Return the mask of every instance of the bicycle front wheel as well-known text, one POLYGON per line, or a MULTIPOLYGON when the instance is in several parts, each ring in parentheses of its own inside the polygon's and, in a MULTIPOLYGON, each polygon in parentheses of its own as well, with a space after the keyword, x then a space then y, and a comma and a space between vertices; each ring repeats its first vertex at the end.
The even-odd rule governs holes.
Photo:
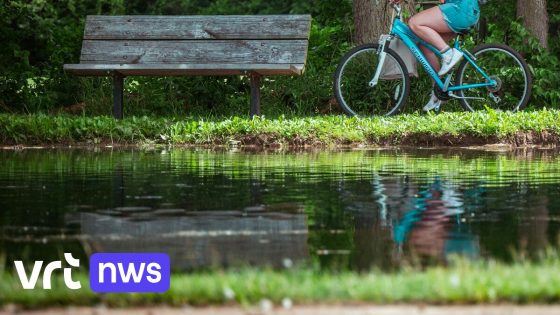
MULTIPOLYGON (((527 105, 531 96, 532 86, 532 78, 528 67, 524 59, 514 50, 506 45, 498 44, 484 44, 475 48, 471 53, 476 59, 476 63, 489 77, 497 82, 496 86, 474 88, 458 91, 457 96, 466 98, 459 100, 466 111, 470 111, 483 110, 487 107, 497 110, 505 111, 510 110, 516 112, 524 109, 527 105)), ((483 83, 487 81, 473 65, 465 59, 458 68, 456 74, 456 86, 464 85, 483 83)))
POLYGON ((382 75, 375 86, 370 85, 380 61, 379 44, 366 44, 355 48, 348 52, 341 60, 335 74, 334 89, 337 100, 342 109, 350 116, 393 115, 398 113, 403 109, 410 90, 410 80, 406 66, 400 57, 392 50, 388 48, 383 68, 382 75))

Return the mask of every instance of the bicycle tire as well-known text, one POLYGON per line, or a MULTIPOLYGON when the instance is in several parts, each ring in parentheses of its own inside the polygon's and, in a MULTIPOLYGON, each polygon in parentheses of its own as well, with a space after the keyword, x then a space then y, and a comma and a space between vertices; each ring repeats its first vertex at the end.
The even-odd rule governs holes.
MULTIPOLYGON (((478 58, 485 52, 490 51, 502 51, 512 57, 522 69, 525 81, 525 87, 523 91, 523 95, 518 103, 511 110, 515 112, 523 110, 527 105, 530 99, 532 91, 532 76, 528 66, 524 59, 517 51, 506 45, 502 44, 483 44, 474 48, 470 53, 474 56, 478 58)), ((465 58, 456 70, 455 77, 455 85, 459 86, 463 85, 466 67, 470 64, 465 58)), ((459 99, 462 106, 466 111, 475 111, 474 106, 473 108, 467 99, 459 99)), ((465 97, 464 90, 459 90, 457 94, 461 97, 465 97)), ((487 75, 492 75, 492 72, 487 75)))
MULTIPOLYGON (((336 70, 333 87, 338 104, 348 116, 358 116, 355 109, 346 101, 341 90, 341 79, 347 63, 354 57, 368 50, 378 51, 380 45, 376 44, 366 44, 355 47, 342 57, 336 70)), ((387 54, 391 56, 397 63, 403 74, 403 93, 393 108, 383 115, 388 116, 395 115, 402 112, 406 104, 410 91, 410 78, 408 74, 408 71, 404 62, 396 52, 387 47, 386 50, 387 54)), ((371 75, 368 80, 372 78, 376 68, 371 70, 371 75)), ((364 82, 364 88, 367 88, 367 82, 364 82)))

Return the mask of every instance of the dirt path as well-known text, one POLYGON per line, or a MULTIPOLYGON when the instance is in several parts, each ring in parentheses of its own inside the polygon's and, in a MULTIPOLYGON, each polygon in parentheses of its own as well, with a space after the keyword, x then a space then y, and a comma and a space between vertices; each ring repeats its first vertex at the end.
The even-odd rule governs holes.
POLYGON ((299 306, 289 309, 275 309, 271 310, 259 308, 251 309, 244 309, 237 307, 180 308, 157 307, 117 309, 95 308, 55 308, 46 310, 20 311, 12 307, 7 307, 0 311, 0 315, 9 315, 13 314, 24 315, 127 315, 131 314, 146 315, 398 315, 402 314, 409 315, 500 315, 504 314, 511 315, 560 315, 560 305, 544 306, 519 306, 507 305, 485 306, 381 306, 367 306, 319 305, 317 306, 299 306))

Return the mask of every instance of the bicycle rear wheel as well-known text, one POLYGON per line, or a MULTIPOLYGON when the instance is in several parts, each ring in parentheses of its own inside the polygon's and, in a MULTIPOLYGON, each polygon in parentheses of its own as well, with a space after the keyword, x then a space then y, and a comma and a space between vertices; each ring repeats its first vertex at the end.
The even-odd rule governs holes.
POLYGON ((410 80, 406 66, 400 57, 392 49, 387 49, 385 67, 391 67, 384 72, 384 79, 379 79, 378 84, 371 88, 369 83, 374 78, 379 62, 379 44, 366 44, 355 48, 348 52, 341 60, 335 74, 334 89, 337 100, 342 109, 350 116, 393 115, 398 113, 403 109, 410 91, 410 80))
MULTIPOLYGON (((484 110, 486 106, 498 110, 507 111, 505 110, 518 111, 523 110, 527 105, 531 96, 532 86, 532 78, 528 67, 524 59, 514 50, 506 45, 498 44, 485 44, 474 48, 471 54, 476 57, 476 64, 491 78, 497 82, 496 87, 483 87, 457 91, 458 97, 478 98, 480 99, 460 99, 463 108, 468 111, 484 110)), ((457 69, 455 82, 456 86, 486 82, 485 78, 478 72, 474 66, 465 59, 457 69)))

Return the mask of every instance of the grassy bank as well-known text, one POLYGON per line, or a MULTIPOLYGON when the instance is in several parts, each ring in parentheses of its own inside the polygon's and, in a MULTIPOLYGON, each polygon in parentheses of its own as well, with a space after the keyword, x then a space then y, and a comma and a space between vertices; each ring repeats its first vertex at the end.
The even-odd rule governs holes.
POLYGON ((204 118, 194 117, 178 118, 134 117, 116 121, 109 117, 91 117, 0 114, 0 143, 5 144, 111 143, 128 144, 159 143, 163 144, 228 145, 290 145, 294 146, 309 145, 363 144, 376 145, 445 145, 449 146, 486 144, 491 143, 506 143, 514 145, 539 144, 559 144, 560 124, 560 110, 543 110, 533 112, 511 113, 507 112, 445 113, 437 115, 404 115, 393 117, 350 118, 342 116, 319 116, 302 118, 298 117, 289 118, 281 117, 272 119, 262 118, 204 118))
POLYGON ((391 274, 378 272, 363 274, 347 272, 332 274, 306 270, 273 271, 269 270, 248 270, 173 275, 171 281, 171 289, 165 294, 113 294, 99 295, 90 291, 87 276, 83 274, 78 277, 82 283, 82 289, 75 291, 66 290, 61 276, 53 280, 53 290, 22 290, 16 275, 4 274, 0 283, 0 304, 14 303, 28 307, 67 305, 92 305, 103 303, 111 306, 168 305, 216 305, 236 303, 253 304, 265 299, 277 304, 286 298, 297 304, 362 302, 387 304, 392 303, 411 303, 415 302, 439 304, 450 303, 556 303, 560 302, 560 259, 556 256, 537 263, 526 262, 509 265, 498 263, 458 263, 449 268, 437 267, 421 271, 410 269, 391 274))

